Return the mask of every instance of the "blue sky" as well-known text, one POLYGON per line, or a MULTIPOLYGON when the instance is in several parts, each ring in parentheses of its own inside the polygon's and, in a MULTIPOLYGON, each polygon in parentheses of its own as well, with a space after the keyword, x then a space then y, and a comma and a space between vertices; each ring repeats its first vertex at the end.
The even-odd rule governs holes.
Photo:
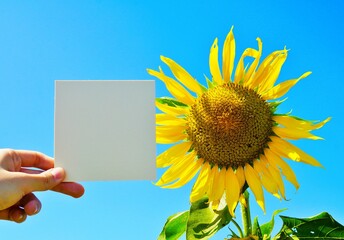
MULTIPOLYGON (((146 68, 156 68, 161 64, 159 56, 164 55, 174 59, 183 66, 196 78, 203 82, 203 74, 209 75, 208 64, 209 49, 215 37, 219 38, 220 45, 233 24, 237 45, 237 58, 246 47, 257 47, 256 36, 263 40, 263 56, 286 45, 290 52, 279 79, 284 80, 297 77, 309 69, 313 74, 301 82, 288 93, 288 99, 277 111, 283 113, 293 110, 293 114, 308 119, 323 119, 332 115, 332 121, 316 133, 324 137, 324 141, 299 141, 294 143, 322 162, 326 170, 296 163, 290 163, 297 175, 301 186, 298 192, 287 183, 287 201, 280 201, 266 194, 267 210, 266 216, 252 201, 252 216, 259 215, 261 222, 268 220, 275 209, 288 208, 284 215, 303 217, 311 216, 323 211, 329 211, 339 222, 344 223, 343 193, 342 189, 344 162, 341 155, 344 143, 342 136, 343 132, 342 94, 343 86, 342 76, 344 47, 343 42, 343 1, 258 1, 181 1, 141 1, 137 0, 115 1, 98 0, 48 1, 0 1, 0 148, 28 149, 40 151, 52 156, 54 149, 54 80, 153 79, 146 72, 146 68)), ((115 182, 85 182, 86 193, 82 199, 74 199, 51 192, 37 193, 43 204, 42 212, 21 224, 0 221, 1 239, 33 239, 45 237, 49 239, 156 239, 167 217, 172 214, 189 208, 188 198, 192 183, 180 189, 172 190, 160 189, 148 181, 119 181, 115 182)), ((156 96, 168 95, 163 84, 156 81, 156 96)), ((213 239, 222 239, 227 236, 228 230, 224 229, 213 239)), ((158 154, 167 146, 157 146, 158 154)))

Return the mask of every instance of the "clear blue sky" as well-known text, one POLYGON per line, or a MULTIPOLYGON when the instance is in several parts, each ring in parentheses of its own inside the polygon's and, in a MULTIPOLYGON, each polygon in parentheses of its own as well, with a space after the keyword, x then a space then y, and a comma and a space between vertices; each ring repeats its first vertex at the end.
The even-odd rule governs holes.
MULTIPOLYGON (((0 147, 37 150, 52 156, 54 149, 54 80, 61 79, 152 79, 146 72, 146 68, 157 68, 161 63, 159 58, 161 54, 172 58, 185 67, 193 76, 203 81, 203 74, 209 75, 208 62, 209 49, 215 37, 219 37, 220 45, 233 24, 237 45, 237 57, 247 47, 257 47, 256 37, 262 37, 264 57, 273 50, 281 49, 285 46, 291 50, 280 76, 280 81, 300 76, 303 72, 311 70, 313 74, 301 82, 288 93, 288 99, 279 110, 280 114, 292 110, 295 115, 308 119, 324 119, 330 115, 334 119, 316 133, 327 139, 323 141, 300 141, 295 143, 322 162, 326 170, 301 164, 290 163, 297 174, 301 187, 297 192, 287 183, 287 196, 290 201, 280 201, 266 194, 267 212, 266 216, 253 202, 253 216, 259 215, 262 222, 268 219, 275 209, 288 208, 286 215, 301 217, 311 216, 323 211, 328 211, 339 221, 344 224, 343 191, 343 113, 343 31, 343 1, 271 1, 235 1, 231 0, 187 1, 94 0, 84 1, 51 0, 52 1, 0 1, 0 147)), ((0 239, 7 239, 84 239, 156 239, 167 217, 176 212, 188 209, 188 200, 191 184, 181 189, 171 190, 160 189, 148 181, 125 181, 119 182, 85 182, 86 193, 82 199, 74 199, 51 192, 37 193, 44 205, 39 215, 29 218, 22 224, 0 221, 0 239)), ((161 96, 168 94, 163 85, 157 81, 156 95, 161 96)), ((229 233, 226 228, 213 239, 223 239, 229 233)), ((163 148, 159 146, 157 150, 161 152, 163 148)))

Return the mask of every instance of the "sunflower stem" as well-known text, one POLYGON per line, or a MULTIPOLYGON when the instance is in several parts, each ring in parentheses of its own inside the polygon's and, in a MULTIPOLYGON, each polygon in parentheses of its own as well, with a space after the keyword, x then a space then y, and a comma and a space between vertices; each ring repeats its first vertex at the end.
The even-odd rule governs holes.
POLYGON ((244 232, 244 236, 247 237, 252 234, 252 226, 250 210, 249 199, 249 194, 247 190, 243 193, 244 198, 243 201, 240 202, 242 218, 244 232))

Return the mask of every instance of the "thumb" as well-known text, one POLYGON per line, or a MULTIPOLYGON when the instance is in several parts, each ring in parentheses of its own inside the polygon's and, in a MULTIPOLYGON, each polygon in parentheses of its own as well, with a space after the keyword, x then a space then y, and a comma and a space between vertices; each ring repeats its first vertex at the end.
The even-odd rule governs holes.
POLYGON ((37 174, 25 174, 25 177, 23 177, 22 186, 23 191, 27 194, 28 193, 36 191, 44 191, 49 190, 56 186, 57 185, 62 182, 65 177, 65 172, 63 168, 58 167, 56 168, 50 169, 41 173, 37 174))

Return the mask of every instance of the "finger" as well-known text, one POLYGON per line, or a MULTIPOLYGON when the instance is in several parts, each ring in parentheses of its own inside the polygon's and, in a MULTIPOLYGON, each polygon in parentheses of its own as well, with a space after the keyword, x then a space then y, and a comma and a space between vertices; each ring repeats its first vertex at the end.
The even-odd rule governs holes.
POLYGON ((21 167, 21 161, 19 157, 19 156, 16 155, 14 150, 8 149, 1 149, 0 152, 0 166, 4 169, 10 171, 19 171, 20 167, 21 167))
POLYGON ((44 172, 44 170, 36 169, 25 168, 21 168, 20 171, 21 172, 31 174, 39 174, 43 172, 44 172))
POLYGON ((26 195, 19 201, 18 205, 23 208, 26 214, 30 216, 33 215, 37 214, 41 209, 42 206, 40 200, 32 193, 30 193, 26 195))
MULTIPOLYGON (((62 182, 50 190, 57 192, 65 194, 71 196, 75 198, 79 198, 80 197, 84 194, 85 190, 83 186, 81 184, 73 182, 62 182)), ((22 167, 21 172, 31 174, 39 174, 43 172, 42 170, 41 170, 23 168, 22 167)))
POLYGON ((47 170, 54 167, 54 159, 50 157, 39 152, 23 150, 17 150, 13 152, 20 158, 22 167, 34 167, 39 168, 45 170, 47 170))
POLYGON ((23 209, 17 206, 13 206, 15 207, 11 207, 9 211, 9 220, 11 220, 17 223, 21 223, 25 221, 27 217, 27 215, 23 209))
POLYGON ((24 195, 36 191, 43 191, 52 189, 54 187, 63 181, 65 174, 64 170, 61 168, 54 168, 47 171, 45 171, 39 174, 28 174, 20 172, 16 173, 19 177, 14 178, 12 182, 18 186, 18 188, 22 189, 24 195))
POLYGON ((21 223, 25 221, 27 217, 25 211, 18 206, 13 206, 13 207, 6 209, 0 211, 0 219, 5 220, 13 221, 19 223, 21 223))
POLYGON ((84 194, 85 190, 83 186, 81 184, 73 182, 62 182, 50 190, 57 192, 65 194, 71 196, 75 198, 79 198, 80 197, 84 194))
POLYGON ((0 219, 3 220, 10 220, 9 217, 9 209, 3 209, 5 210, 0 210, 0 219))

